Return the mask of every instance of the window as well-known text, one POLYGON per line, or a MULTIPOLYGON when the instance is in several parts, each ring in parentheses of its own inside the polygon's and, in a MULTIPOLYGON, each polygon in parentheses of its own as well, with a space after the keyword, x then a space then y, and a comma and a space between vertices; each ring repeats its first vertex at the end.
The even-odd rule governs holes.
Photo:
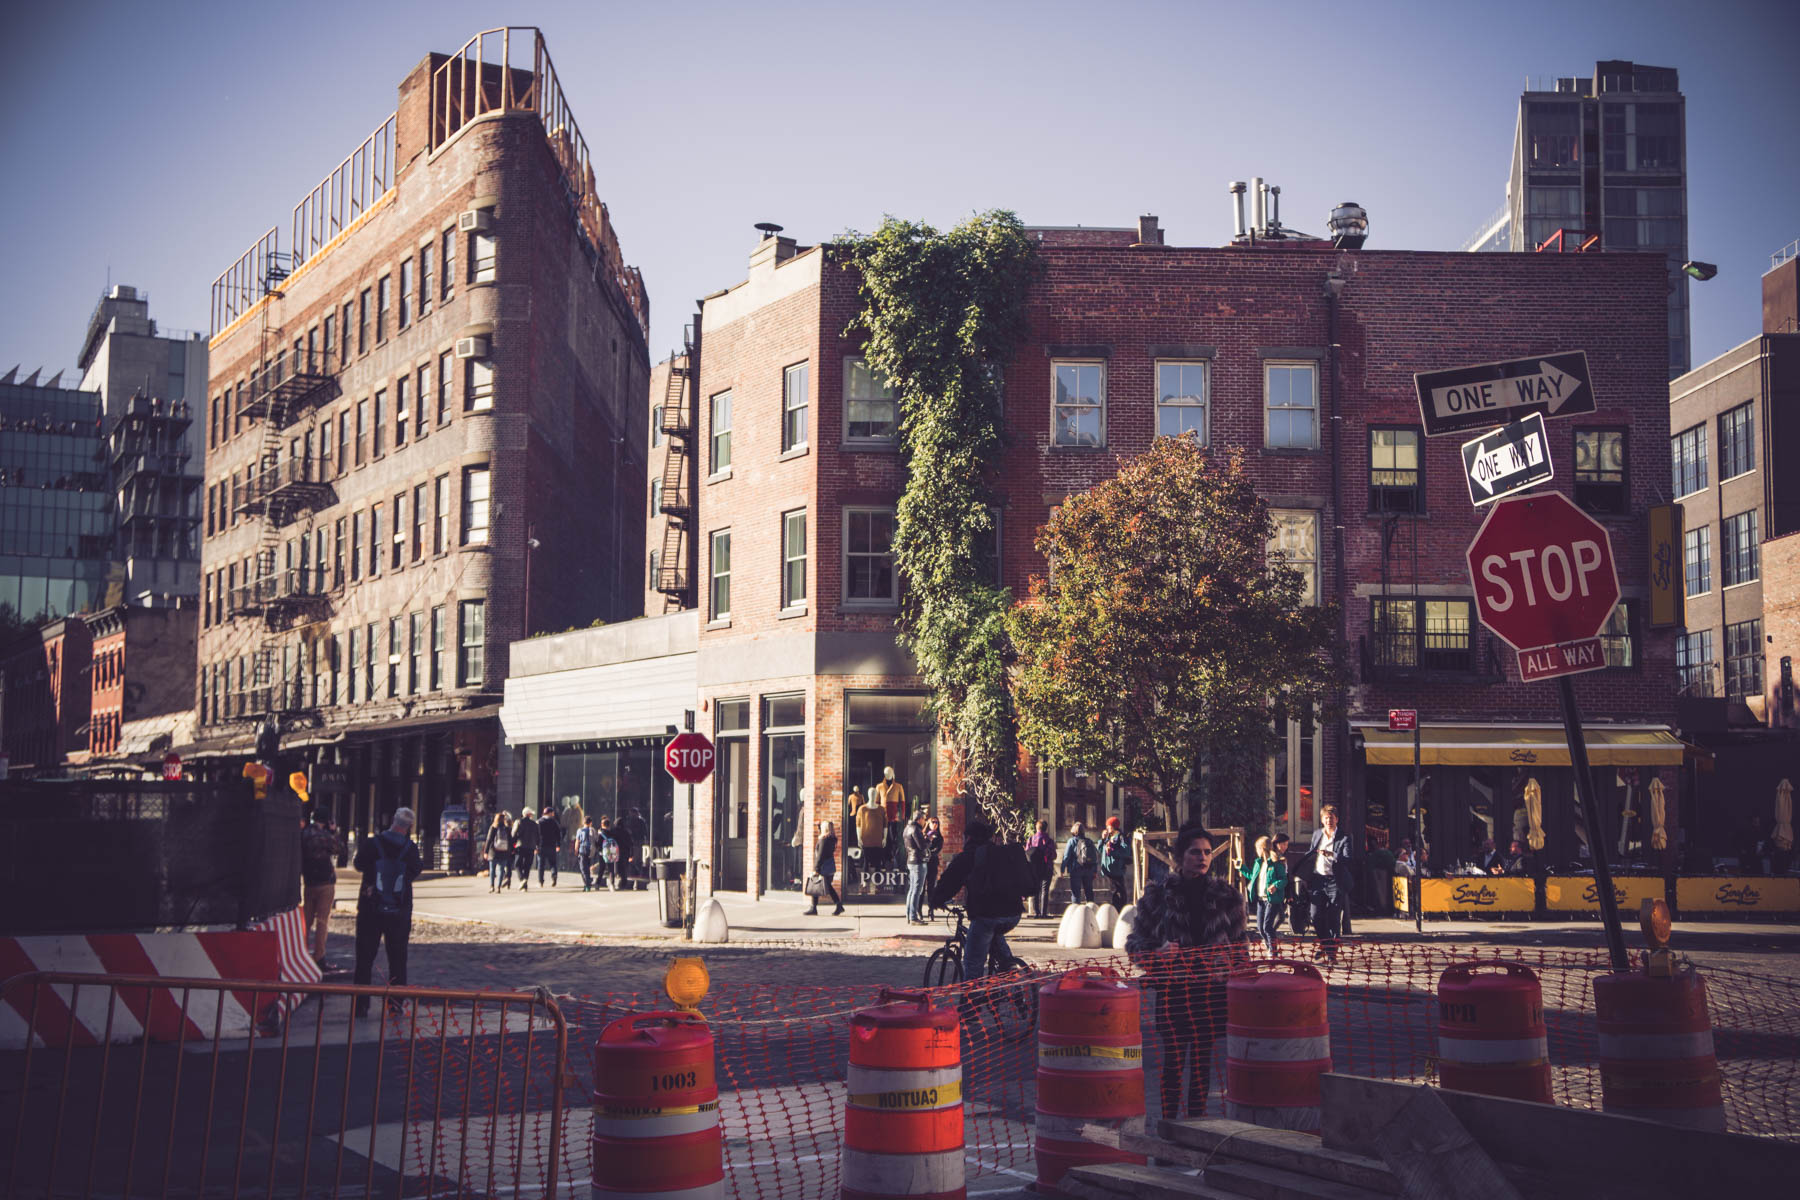
POLYGON ((891 441, 897 436, 899 419, 898 404, 890 383, 871 368, 863 358, 846 358, 844 391, 846 408, 846 440, 891 441))
POLYGON ((386 389, 376 390, 373 398, 372 417, 372 455, 377 458, 382 457, 385 450, 385 421, 387 394, 386 389))
POLYGON ((470 262, 470 282, 493 282, 496 276, 497 240, 491 232, 476 232, 471 235, 470 262))
POLYGON ((1705 594, 1711 590, 1711 561, 1710 526, 1703 525, 1686 531, 1684 537, 1684 558, 1686 595, 1691 596, 1705 594))
POLYGON ((1370 428, 1369 510, 1373 512, 1423 512, 1425 507, 1422 473, 1422 433, 1415 428, 1370 428))
POLYGON ((319 369, 323 371, 329 370, 334 346, 333 345, 336 334, 336 317, 334 312, 327 312, 323 318, 321 329, 319 369))
POLYGON ((423 558, 426 535, 428 507, 428 484, 419 484, 413 488, 413 527, 411 553, 412 561, 417 562, 423 558))
POLYGON ((432 691, 442 690, 445 671, 445 607, 436 605, 431 611, 431 624, 430 628, 431 646, 430 677, 429 686, 432 691))
POLYGON ((431 392, 430 365, 418 367, 415 390, 415 411, 414 416, 415 438, 422 440, 428 435, 428 405, 431 392))
POLYGON ((397 617, 389 619, 387 667, 387 695, 391 698, 401 696, 400 679, 403 628, 401 619, 397 617))
POLYGON ((353 314, 353 303, 346 302, 342 307, 341 316, 340 366, 348 364, 351 350, 351 329, 353 314))
POLYGON ((887 606, 898 601, 897 577, 892 546, 895 518, 893 509, 846 509, 844 514, 845 528, 844 599, 849 602, 863 602, 887 606))
POLYGON ((447 542, 447 524, 449 516, 450 486, 450 478, 447 473, 437 476, 435 483, 435 493, 433 539, 433 554, 440 554, 445 551, 447 542))
POLYGON ((663 487, 661 478, 650 480, 650 499, 649 516, 653 519, 660 514, 663 492, 663 487))
POLYGON ((394 496, 392 500, 390 569, 399 570, 404 565, 406 540, 406 525, 404 517, 404 506, 406 495, 402 492, 394 496))
POLYGON ((435 292, 434 269, 435 248, 429 243, 419 249, 419 280, 417 298, 418 315, 422 318, 431 312, 435 292))
POLYGON ((387 339, 388 319, 391 306, 391 276, 383 276, 377 282, 376 339, 377 343, 383 342, 387 339))
POLYGON ((1266 555, 1271 562, 1279 562, 1301 574, 1303 583, 1301 601, 1307 605, 1317 605, 1319 592, 1318 569, 1319 560, 1318 547, 1319 513, 1309 510, 1287 510, 1271 509, 1269 515, 1276 529, 1267 544, 1266 555))
POLYGON ((362 672, 362 655, 360 631, 353 627, 348 633, 349 661, 347 696, 348 702, 355 703, 358 699, 359 682, 362 672))
POLYGON ((364 464, 368 446, 368 399, 357 401, 355 412, 355 465, 359 467, 364 464))
POLYGON ((781 606, 785 609, 804 604, 807 598, 807 522, 805 509, 782 514, 782 554, 783 560, 781 606))
POLYGON ((458 669, 458 686, 466 687, 480 686, 484 681, 485 617, 485 602, 481 600, 460 601, 460 643, 458 669))
POLYGON ((718 474, 731 467, 732 392, 726 391, 713 396, 710 401, 711 457, 710 474, 718 474))
POLYGON ((1002 532, 1003 510, 997 507, 988 507, 987 512, 991 522, 988 536, 979 540, 975 547, 976 578, 987 586, 1002 587, 1002 532))
POLYGON ((1679 694, 1694 697, 1711 697, 1714 691, 1712 670, 1713 658, 1713 635, 1711 629, 1689 632, 1678 632, 1676 638, 1676 660, 1679 694))
POLYGON ((1759 513, 1755 508, 1723 519, 1721 527, 1721 547, 1723 586, 1728 587, 1758 579, 1760 574, 1759 513))
POLYGON ((1761 697, 1763 693, 1763 673, 1764 651, 1761 619, 1753 619, 1725 626, 1725 687, 1727 696, 1735 698, 1761 697))
POLYGON ((1577 429, 1574 434, 1575 468, 1575 501, 1590 511, 1604 513, 1624 513, 1629 511, 1625 469, 1626 465, 1625 432, 1621 430, 1577 429))
POLYGON ((462 527, 461 541, 463 545, 486 544, 489 539, 490 473, 486 466, 465 468, 463 472, 462 527))
POLYGON ((437 421, 439 425, 447 424, 451 420, 452 384, 452 367, 453 355, 449 351, 439 355, 438 367, 437 421))
POLYGON ((1379 597, 1373 601, 1374 662, 1379 666, 1465 672, 1474 668, 1471 600, 1401 599, 1379 597))
POLYGON ((731 616, 731 534, 729 530, 714 531, 711 536, 709 603, 709 616, 711 620, 724 620, 731 616))
POLYGON ((652 407, 650 422, 651 448, 660 447, 663 442, 662 420, 664 408, 660 404, 652 407))
POLYGON ((368 511, 369 525, 369 536, 367 573, 371 578, 379 575, 381 570, 382 556, 381 514, 379 502, 374 502, 368 511))
POLYGON ((364 512, 359 510, 353 514, 351 521, 350 562, 350 578, 353 583, 361 578, 361 549, 365 516, 364 512))
POLYGON ((1189 362, 1162 362, 1157 365, 1157 435, 1175 437, 1194 432, 1200 445, 1209 445, 1208 413, 1210 374, 1210 364, 1204 361, 1189 362))
POLYGON ((1606 663, 1610 667, 1632 667, 1635 662, 1634 646, 1631 634, 1630 602, 1620 602, 1613 610, 1599 635, 1602 645, 1606 663))
POLYGON ((1317 366, 1312 363, 1266 362, 1264 368, 1265 393, 1267 410, 1266 445, 1271 448, 1312 449, 1317 447, 1317 366))
POLYGON ((493 384, 494 374, 491 362, 483 359, 468 359, 466 363, 465 396, 464 401, 465 411, 483 411, 493 408, 493 384))
POLYGON ((336 424, 336 472, 341 475, 350 470, 348 427, 349 412, 346 408, 338 413, 336 424))
POLYGON ((342 586, 344 581, 344 557, 346 545, 346 519, 340 516, 335 523, 333 543, 333 568, 332 585, 334 589, 342 586))
POLYGON ((784 398, 781 448, 783 452, 805 446, 808 440, 809 365, 804 363, 785 369, 784 374, 784 398))
POLYGON ((447 303, 453 298, 456 273, 456 252, 457 234, 454 228, 443 230, 441 237, 443 264, 441 299, 447 303))
POLYGON ((1730 479, 1753 470, 1755 466, 1753 445, 1754 417, 1753 402, 1747 402, 1719 415, 1720 474, 1722 480, 1730 479))
POLYGON ((424 614, 420 612, 409 613, 409 649, 407 691, 409 695, 415 695, 420 691, 423 672, 424 644, 424 614))
POLYGON ((1707 427, 1701 423, 1671 437, 1671 445, 1674 497, 1679 498, 1708 487, 1707 448, 1707 427))
POLYGON ((411 324, 413 313, 414 279, 414 261, 409 257, 401 262, 399 268, 399 291, 398 328, 405 329, 411 324))
POLYGON ((649 590, 659 590, 659 565, 660 551, 652 550, 649 555, 647 577, 649 590))
POLYGON ((406 445, 409 422, 411 416, 408 391, 408 378, 403 376, 396 381, 395 396, 395 448, 398 449, 406 445))
POLYGON ((1105 444, 1104 363, 1058 362, 1052 364, 1053 383, 1052 444, 1056 446, 1099 448, 1105 444))

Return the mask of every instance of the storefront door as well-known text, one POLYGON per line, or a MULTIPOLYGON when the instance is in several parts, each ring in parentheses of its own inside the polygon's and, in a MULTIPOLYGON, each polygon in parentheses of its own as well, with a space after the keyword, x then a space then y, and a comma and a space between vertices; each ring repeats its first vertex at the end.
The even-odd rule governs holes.
POLYGON ((801 887, 805 813, 805 697, 801 694, 763 698, 763 786, 761 790, 760 826, 765 840, 761 860, 761 890, 766 891, 797 891, 801 887))
POLYGON ((749 769, 748 700, 719 701, 717 708, 716 764, 713 786, 715 808, 713 826, 715 840, 713 889, 721 891, 746 891, 749 883, 748 866, 751 773, 749 769))

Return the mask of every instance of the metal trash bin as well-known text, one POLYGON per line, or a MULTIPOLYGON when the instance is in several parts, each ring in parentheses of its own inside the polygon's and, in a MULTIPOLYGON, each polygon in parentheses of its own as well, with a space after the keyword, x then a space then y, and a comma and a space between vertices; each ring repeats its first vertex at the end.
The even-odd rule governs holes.
POLYGON ((651 872, 658 899, 658 916, 665 928, 678 929, 684 926, 684 884, 687 862, 682 859, 658 859, 651 862, 651 872))

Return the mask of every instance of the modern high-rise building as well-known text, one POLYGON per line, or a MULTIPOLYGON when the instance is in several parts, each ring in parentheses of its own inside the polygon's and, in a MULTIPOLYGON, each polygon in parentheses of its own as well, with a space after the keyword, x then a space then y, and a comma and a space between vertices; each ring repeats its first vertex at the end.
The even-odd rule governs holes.
POLYGON ((104 604, 113 550, 114 523, 100 398, 95 392, 60 387, 60 373, 40 385, 37 371, 20 381, 15 368, 0 378, 0 604, 27 622, 49 620, 104 604))
POLYGON ((1528 82, 1519 102, 1513 154, 1504 206, 1464 245, 1468 250, 1528 252, 1592 250, 1653 252, 1667 257, 1670 291, 1668 303, 1669 372, 1671 379, 1690 369, 1687 243, 1685 99, 1675 69, 1614 60, 1597 62, 1592 76, 1528 82))

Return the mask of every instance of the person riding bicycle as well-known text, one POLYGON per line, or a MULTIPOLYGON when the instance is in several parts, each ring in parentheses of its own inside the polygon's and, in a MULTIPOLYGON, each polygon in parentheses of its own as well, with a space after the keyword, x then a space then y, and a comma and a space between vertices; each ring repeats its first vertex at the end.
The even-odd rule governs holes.
POLYGON ((934 909, 945 907, 966 886, 965 906, 970 926, 964 954, 964 980, 972 980, 989 973, 990 954, 1007 962, 1013 957, 1004 935, 1017 926, 1024 911, 1022 900, 1035 886, 1021 847, 994 843, 994 827, 984 816, 972 815, 965 824, 964 849, 949 862, 929 898, 934 909))

